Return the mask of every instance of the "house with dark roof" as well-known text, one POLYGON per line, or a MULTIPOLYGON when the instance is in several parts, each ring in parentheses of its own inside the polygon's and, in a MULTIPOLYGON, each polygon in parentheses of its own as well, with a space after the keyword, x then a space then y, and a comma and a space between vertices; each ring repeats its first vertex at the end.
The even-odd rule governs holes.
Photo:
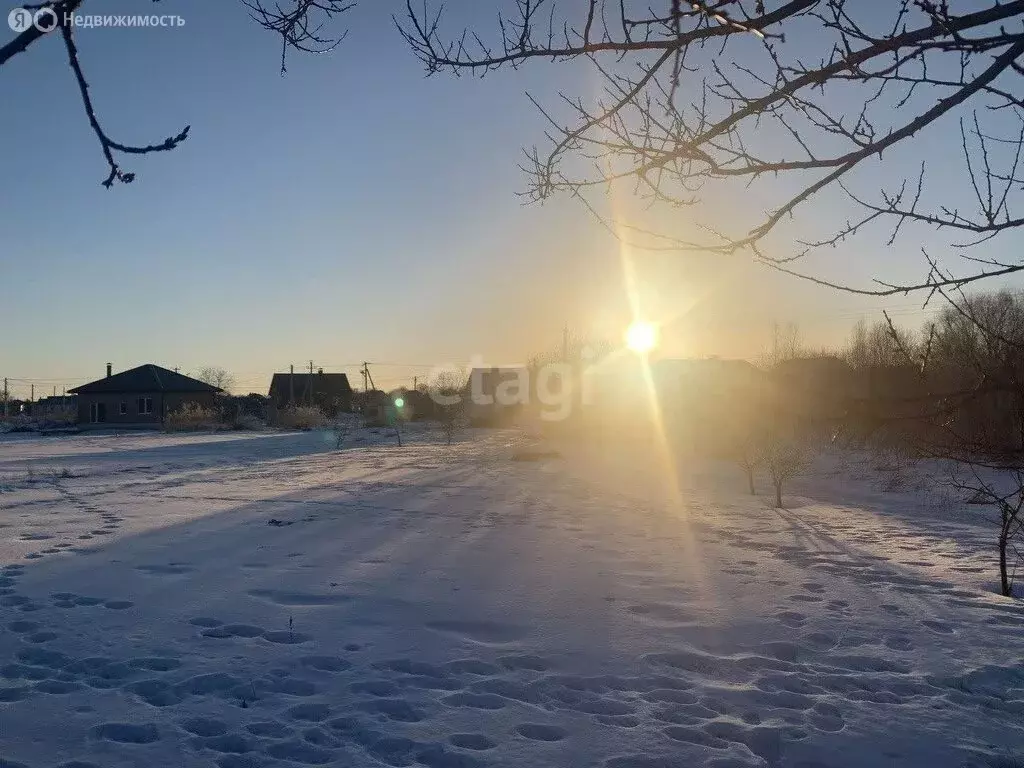
POLYGON ((720 455, 732 449, 739 435, 743 435, 775 413, 774 389, 771 380, 764 372, 746 360, 712 358, 661 359, 650 363, 650 382, 657 399, 657 412, 664 429, 678 448, 696 451, 704 455, 720 455))
POLYGON ((471 370, 463 391, 464 412, 470 423, 475 426, 498 426, 510 424, 522 413, 525 406, 533 401, 534 391, 529 369, 524 366, 506 366, 502 367, 476 368, 471 370))
POLYGON ((339 412, 349 412, 352 407, 352 389, 345 373, 324 373, 321 368, 317 373, 275 373, 272 378, 269 393, 271 407, 281 410, 290 406, 315 406, 326 415, 333 416, 339 412))
POLYGON ((859 393, 858 378, 853 369, 845 360, 823 354, 819 356, 779 361, 770 372, 779 394, 780 406, 808 421, 823 424, 830 424, 841 420, 859 393))
POLYGON ((204 408, 214 408, 216 394, 222 390, 209 384, 154 364, 147 364, 115 374, 108 363, 106 377, 69 390, 70 394, 77 395, 79 424, 83 428, 161 429, 167 415, 180 409, 187 404, 195 404, 204 408))

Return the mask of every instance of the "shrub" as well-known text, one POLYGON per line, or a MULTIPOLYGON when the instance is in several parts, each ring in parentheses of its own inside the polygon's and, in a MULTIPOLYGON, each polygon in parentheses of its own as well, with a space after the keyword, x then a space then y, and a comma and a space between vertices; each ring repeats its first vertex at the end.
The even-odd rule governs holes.
POLYGON ((326 417, 318 408, 309 406, 290 406, 278 412, 276 419, 275 426, 288 429, 310 430, 323 426, 326 422, 326 417))
POLYGON ((231 428, 238 430, 257 430, 266 426, 265 422, 256 415, 242 411, 238 411, 231 421, 231 428))
POLYGON ((768 434, 763 445, 762 454, 762 461, 770 477, 775 490, 775 506, 783 509, 783 485, 799 474, 806 468, 811 456, 806 438, 789 430, 774 430, 768 434))
POLYGON ((78 419, 78 414, 76 409, 68 407, 62 408, 52 408, 38 415, 38 420, 41 426, 48 427, 58 427, 69 426, 77 423, 78 419))
POLYGON ((164 426, 166 431, 174 432, 179 431, 192 431, 216 429, 220 427, 216 412, 212 409, 205 408, 197 403, 185 403, 179 409, 168 414, 165 420, 164 426))

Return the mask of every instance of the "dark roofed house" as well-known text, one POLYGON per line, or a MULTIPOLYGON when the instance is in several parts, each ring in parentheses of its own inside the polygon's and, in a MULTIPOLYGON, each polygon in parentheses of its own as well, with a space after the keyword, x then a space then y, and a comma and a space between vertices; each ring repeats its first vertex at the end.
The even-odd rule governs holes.
POLYGON ((299 406, 310 405, 317 407, 326 415, 333 416, 339 412, 347 412, 351 410, 352 402, 352 391, 346 373, 324 373, 321 368, 317 373, 275 373, 272 378, 269 394, 272 408, 283 409, 291 405, 299 406))
POLYGON ((824 356, 793 359, 779 362, 770 373, 777 386, 780 397, 780 404, 791 412, 798 414, 810 421, 826 424, 839 421, 849 409, 858 392, 857 376, 851 366, 845 361, 836 357, 824 356))
POLYGON ((115 374, 108 363, 106 377, 69 390, 70 394, 78 395, 79 425, 84 428, 160 429, 167 415, 188 404, 195 404, 205 408, 214 408, 216 394, 222 390, 206 383, 154 364, 148 364, 115 374))
POLYGON ((77 413, 77 397, 73 395, 54 395, 40 398, 31 403, 30 410, 33 417, 37 419, 42 419, 55 414, 63 414, 68 411, 73 411, 77 413))
POLYGON ((658 397, 659 417, 670 426, 668 430, 679 444, 713 455, 727 451, 735 439, 736 430, 752 424, 769 409, 772 390, 765 374, 747 360, 711 358, 661 359, 650 364, 650 376, 658 397))
POLYGON ((475 368, 471 370, 462 394, 465 399, 466 413, 470 423, 475 426, 502 426, 513 422, 523 412, 523 406, 530 402, 533 394, 529 369, 522 366, 475 368))

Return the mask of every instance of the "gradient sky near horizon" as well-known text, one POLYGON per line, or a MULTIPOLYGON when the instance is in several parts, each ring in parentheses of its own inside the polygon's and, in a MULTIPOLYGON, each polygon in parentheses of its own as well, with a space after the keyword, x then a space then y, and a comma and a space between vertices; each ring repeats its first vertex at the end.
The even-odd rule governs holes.
MULTIPOLYGON (((592 69, 543 63, 482 78, 427 77, 389 21, 403 3, 365 0, 342 20, 350 36, 335 52, 321 56, 290 55, 287 76, 279 77, 279 41, 249 21, 239 2, 165 0, 155 11, 183 16, 184 28, 79 30, 77 40, 99 114, 112 137, 133 144, 159 140, 191 124, 191 137, 175 152, 123 160, 138 181, 104 190, 105 164, 84 112, 58 38, 45 38, 0 71, 0 376, 10 376, 17 397, 35 381, 38 394, 100 377, 108 361, 118 370, 149 361, 190 372, 211 364, 229 369, 243 391, 265 391, 272 372, 314 365, 354 374, 359 361, 373 361, 378 385, 390 388, 424 374, 430 365, 481 358, 495 364, 516 362, 559 345, 564 324, 579 334, 619 341, 629 316, 619 243, 572 200, 523 206, 522 147, 543 142, 544 122, 524 93, 554 103, 559 89, 584 93, 599 87, 592 69)), ((650 317, 674 316, 662 339, 664 355, 754 357, 770 343, 773 322, 796 322, 810 345, 838 344, 856 320, 886 306, 913 328, 924 318, 918 297, 871 301, 804 284, 736 259, 637 254, 637 275, 650 317)), ((832 263, 833 276, 857 281, 897 264, 897 278, 922 270, 917 243, 832 263)), ((455 3, 457 22, 494 24, 493 3, 455 3)), ((86 2, 81 13, 137 13, 150 10, 128 0, 86 2)))

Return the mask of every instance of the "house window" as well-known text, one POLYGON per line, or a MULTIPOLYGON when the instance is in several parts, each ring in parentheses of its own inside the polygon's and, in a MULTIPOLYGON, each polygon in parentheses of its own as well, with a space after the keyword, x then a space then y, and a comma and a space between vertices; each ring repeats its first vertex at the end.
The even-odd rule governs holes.
POLYGON ((121 401, 119 411, 120 415, 127 415, 128 409, 126 401, 121 401))
POLYGON ((101 423, 106 421, 106 403, 90 403, 90 423, 101 423))
POLYGON ((148 415, 153 413, 153 405, 152 398, 139 397, 137 402, 138 412, 141 415, 148 415))

